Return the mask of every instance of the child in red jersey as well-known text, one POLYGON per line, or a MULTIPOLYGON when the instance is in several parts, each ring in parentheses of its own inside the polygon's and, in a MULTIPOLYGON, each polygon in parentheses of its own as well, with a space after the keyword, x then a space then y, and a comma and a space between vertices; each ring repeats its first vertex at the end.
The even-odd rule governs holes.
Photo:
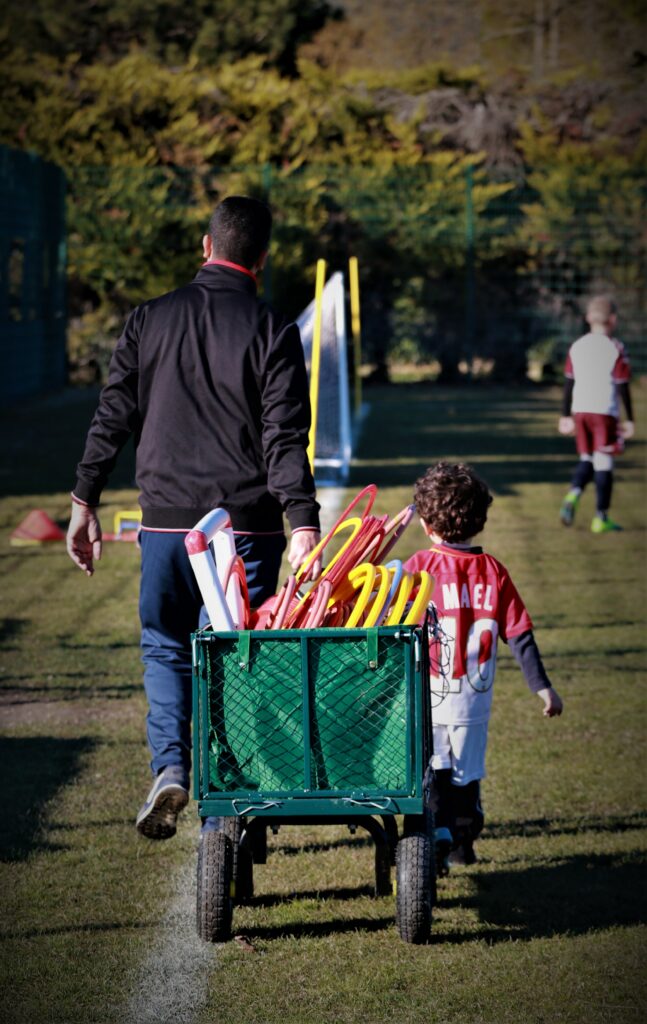
POLYGON ((634 430, 630 384, 630 365, 624 345, 613 336, 617 322, 617 310, 614 302, 603 296, 595 296, 587 305, 586 318, 591 330, 571 345, 566 359, 562 414, 558 426, 560 434, 575 434, 579 460, 572 477, 571 486, 561 505, 560 518, 564 525, 571 526, 582 492, 593 479, 596 492, 596 512, 591 523, 591 532, 598 534, 622 529, 609 515, 613 483, 614 456, 623 450, 625 441, 633 436, 634 430), (619 421, 619 398, 624 405, 627 418, 623 424, 619 421))
POLYGON ((562 701, 548 679, 534 638, 532 621, 505 567, 472 541, 483 530, 492 498, 487 486, 468 465, 440 462, 415 483, 414 500, 421 524, 432 546, 418 552, 404 564, 408 571, 426 570, 435 578, 434 601, 438 617, 438 637, 430 643, 434 754, 432 761, 439 803, 436 819, 436 839, 441 874, 447 871, 447 863, 472 864, 476 859, 472 845, 485 823, 480 803, 480 781, 485 775, 485 758, 498 637, 508 643, 532 691, 543 701, 543 714, 548 717, 562 714, 562 701))

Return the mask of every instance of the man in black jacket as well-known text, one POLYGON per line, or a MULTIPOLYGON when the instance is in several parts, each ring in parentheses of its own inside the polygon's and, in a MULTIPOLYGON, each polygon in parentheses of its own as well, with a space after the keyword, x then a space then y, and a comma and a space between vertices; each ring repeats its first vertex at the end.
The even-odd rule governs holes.
MULTIPOLYGON (((310 414, 307 376, 298 328, 256 297, 256 276, 263 267, 270 239, 271 213, 266 205, 248 197, 231 196, 217 206, 203 241, 204 264, 190 284, 137 307, 130 315, 112 356, 108 380, 91 424, 77 474, 66 546, 73 561, 90 577, 101 554, 101 530, 95 507, 121 449, 131 435, 136 445, 136 477, 142 510, 140 611, 145 688, 148 701, 147 732, 154 782, 136 822, 139 833, 156 840, 175 835, 177 816, 188 801, 190 758, 191 682, 190 632, 198 627, 203 603, 183 544, 186 534, 207 511, 220 506, 229 512, 238 550, 245 564, 251 604, 256 607, 275 592, 285 540, 283 513, 292 529, 288 560, 295 570, 319 542, 318 506, 307 451, 310 414)), ((321 567, 316 561, 309 575, 315 578, 321 567)))

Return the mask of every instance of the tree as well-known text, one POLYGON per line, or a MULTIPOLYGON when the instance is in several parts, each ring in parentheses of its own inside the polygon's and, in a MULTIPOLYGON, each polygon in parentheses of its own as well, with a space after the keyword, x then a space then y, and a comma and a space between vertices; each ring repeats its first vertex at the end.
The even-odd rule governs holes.
MULTIPOLYGON (((333 7, 319 2, 223 0, 217 6, 203 0, 186 9, 176 0, 80 0, 42 1, 9 10, 12 27, 22 29, 24 45, 0 33, 0 140, 58 162, 67 172, 72 345, 101 363, 129 306, 191 277, 199 258, 199 241, 213 204, 233 190, 269 197, 277 218, 266 286, 280 305, 296 315, 311 297, 316 259, 323 254, 332 266, 345 266, 349 254, 358 255, 362 267, 365 354, 385 373, 393 344, 417 359, 438 358, 449 378, 460 362, 481 354, 496 360, 497 372, 522 372, 525 349, 544 332, 553 290, 544 283, 549 272, 593 278, 584 250, 571 231, 587 198, 599 190, 595 217, 587 211, 584 220, 603 237, 633 238, 641 210, 634 188, 631 203, 614 199, 613 216, 599 213, 611 190, 621 191, 625 164, 637 176, 641 117, 630 103, 621 109, 610 84, 581 70, 531 83, 533 26, 538 23, 536 0, 464 0, 455 7, 489 30, 476 33, 485 67, 459 68, 441 60, 413 67, 337 70, 342 65, 323 59, 325 32, 306 50, 299 43, 333 7), (511 38, 517 38, 515 70, 507 64, 511 38)), ((396 9, 376 0, 386 30, 398 20, 398 62, 422 24, 433 26, 439 59, 450 33, 445 0, 430 6, 405 1, 396 9)), ((559 36, 541 20, 543 51, 566 61, 575 36, 573 15, 554 0, 544 0, 544 9, 559 17, 559 36)), ((603 42, 614 37, 605 0, 592 20, 603 42)), ((636 95, 643 70, 638 65, 626 79, 624 97, 636 95)), ((361 0, 353 0, 344 29, 352 38, 361 0)), ((607 252, 619 260, 626 248, 616 240, 607 252)), ((465 48, 474 44, 474 24, 465 27, 465 48)), ((367 38, 377 30, 379 18, 366 27, 367 38)), ((328 42, 336 26, 328 20, 328 42)))
POLYGON ((40 53, 62 59, 74 53, 82 64, 91 64, 97 60, 118 61, 134 46, 145 49, 148 54, 171 64, 182 63, 191 58, 213 67, 254 54, 262 55, 269 65, 275 66, 285 73, 295 72, 297 48, 336 13, 336 8, 323 0, 217 0, 193 0, 189 3, 178 0, 33 0, 27 4, 6 5, 5 20, 8 36, 28 53, 40 53))
POLYGON ((557 340, 574 335, 581 327, 583 304, 592 291, 603 291, 614 295, 622 311, 624 336, 642 343, 638 330, 644 311, 644 264, 647 256, 644 231, 646 200, 644 170, 647 153, 647 132, 633 152, 626 154, 616 140, 606 138, 596 142, 562 140, 556 131, 547 130, 538 119, 534 126, 530 124, 522 128, 522 147, 528 166, 528 191, 518 232, 520 250, 525 254, 522 275, 528 288, 534 292, 539 324, 543 325, 543 335, 557 340))

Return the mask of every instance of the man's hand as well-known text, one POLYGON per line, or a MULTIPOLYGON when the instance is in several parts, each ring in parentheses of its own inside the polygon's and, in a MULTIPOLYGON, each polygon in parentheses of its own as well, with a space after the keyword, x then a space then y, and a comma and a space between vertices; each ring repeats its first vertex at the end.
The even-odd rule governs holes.
POLYGON ((563 416, 559 418, 558 429, 560 434, 568 436, 573 434, 575 430, 574 418, 570 416, 563 416))
POLYGON ((547 717, 560 716, 563 709, 563 703, 561 698, 557 692, 550 686, 538 691, 538 695, 542 700, 544 704, 543 715, 547 717))
POLYGON ((75 502, 72 506, 71 517, 67 533, 66 544, 68 553, 75 564, 90 577, 94 571, 94 560, 100 560, 102 547, 101 534, 101 527, 95 509, 89 506, 79 504, 75 502))
MULTIPOLYGON (((288 560, 293 571, 296 572, 314 550, 321 539, 319 531, 307 529, 302 529, 295 532, 292 536, 288 553, 288 560)), ((321 572, 321 558, 317 557, 302 576, 300 582, 317 579, 321 572)))

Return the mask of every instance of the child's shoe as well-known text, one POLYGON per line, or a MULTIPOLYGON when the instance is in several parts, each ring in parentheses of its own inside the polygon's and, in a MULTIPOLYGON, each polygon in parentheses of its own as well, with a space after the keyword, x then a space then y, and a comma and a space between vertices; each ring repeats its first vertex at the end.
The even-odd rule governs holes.
POLYGON ((572 525, 577 507, 579 502, 580 494, 572 491, 565 496, 560 509, 560 521, 566 526, 572 525))
POLYGON ((473 840, 469 838, 464 838, 459 843, 451 852, 448 857, 449 865, 454 866, 469 866, 477 862, 477 856, 474 850, 473 840))
POLYGON ((609 532, 621 531, 622 527, 605 515, 596 514, 591 523, 591 533, 598 534, 609 532))
POLYGON ((188 802, 189 796, 189 777, 187 772, 181 765, 169 765, 158 774, 148 795, 136 818, 136 827, 139 833, 147 838, 155 840, 165 840, 175 835, 178 815, 188 802))

